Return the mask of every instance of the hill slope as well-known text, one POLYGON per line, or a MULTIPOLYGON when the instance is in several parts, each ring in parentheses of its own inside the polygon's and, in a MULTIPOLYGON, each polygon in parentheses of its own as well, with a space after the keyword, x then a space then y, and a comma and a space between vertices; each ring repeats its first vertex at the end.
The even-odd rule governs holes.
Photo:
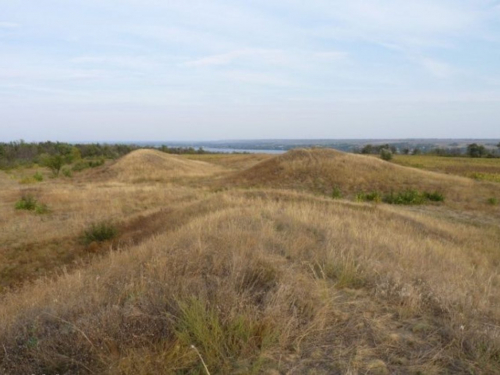
POLYGON ((351 197, 358 193, 376 191, 387 193, 413 189, 432 192, 437 191, 444 193, 447 201, 455 204, 484 205, 487 197, 495 193, 498 187, 491 184, 478 182, 467 178, 452 176, 401 166, 369 156, 351 154, 329 149, 296 149, 262 162, 246 170, 237 173, 227 178, 224 182, 233 185, 248 187, 275 187, 326 194, 331 195, 333 188, 339 188, 344 196, 351 197))
POLYGON ((500 282, 495 264, 498 260, 496 238, 472 226, 458 226, 423 216, 396 211, 389 207, 359 205, 288 192, 261 191, 244 193, 223 193, 210 198, 211 211, 200 215, 174 232, 156 236, 146 243, 102 258, 89 267, 51 282, 46 281, 4 298, 0 307, 0 335, 3 347, 0 351, 0 372, 8 374, 33 373, 167 374, 176 372, 204 374, 200 359, 190 345, 195 345, 212 373, 329 373, 379 373, 495 373, 500 347, 494 327, 499 324, 500 302, 494 286, 500 282))
POLYGON ((139 182, 156 181, 160 182, 183 177, 197 177, 208 176, 218 172, 222 171, 222 168, 205 162, 195 160, 191 160, 174 155, 168 154, 156 150, 144 149, 134 151, 123 157, 113 164, 103 169, 96 174, 103 179, 117 180, 123 182, 139 182))

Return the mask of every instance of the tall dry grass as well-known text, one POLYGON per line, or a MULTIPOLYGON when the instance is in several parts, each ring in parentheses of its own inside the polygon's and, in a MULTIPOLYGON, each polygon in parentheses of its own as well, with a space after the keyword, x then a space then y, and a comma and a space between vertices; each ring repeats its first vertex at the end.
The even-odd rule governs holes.
POLYGON ((320 198, 287 192, 237 193, 216 194, 211 200, 212 212, 193 219, 173 233, 161 235, 127 251, 115 252, 85 269, 3 298, 0 310, 0 335, 5 349, 0 355, 3 372, 81 372, 132 374, 187 372, 203 373, 202 364, 190 345, 195 345, 210 369, 216 373, 245 373, 269 371, 300 373, 319 371, 326 373, 411 373, 474 372, 493 373, 498 370, 500 303, 498 293, 498 232, 463 225, 459 226, 398 209, 328 201, 320 198))

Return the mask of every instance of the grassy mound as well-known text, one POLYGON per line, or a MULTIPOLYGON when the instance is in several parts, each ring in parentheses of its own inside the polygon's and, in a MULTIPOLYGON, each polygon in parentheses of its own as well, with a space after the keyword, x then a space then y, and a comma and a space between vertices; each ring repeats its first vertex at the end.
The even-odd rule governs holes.
POLYGON ((493 193, 495 186, 486 184, 480 184, 469 179, 456 176, 452 176, 405 167, 381 160, 375 157, 345 153, 330 149, 296 149, 264 161, 246 170, 237 173, 227 178, 224 183, 246 187, 261 187, 282 188, 319 193, 331 196, 334 192, 348 198, 354 198, 357 194, 375 192, 383 195, 413 190, 423 192, 444 194, 447 201, 457 204, 471 204, 483 205, 485 199, 493 193))
POLYGON ((117 180, 123 182, 130 182, 134 183, 143 182, 159 182, 188 177, 197 177, 208 176, 221 171, 221 168, 215 165, 195 160, 191 160, 174 155, 167 154, 156 150, 143 149, 134 151, 121 158, 115 163, 98 172, 101 177, 105 179, 117 180))

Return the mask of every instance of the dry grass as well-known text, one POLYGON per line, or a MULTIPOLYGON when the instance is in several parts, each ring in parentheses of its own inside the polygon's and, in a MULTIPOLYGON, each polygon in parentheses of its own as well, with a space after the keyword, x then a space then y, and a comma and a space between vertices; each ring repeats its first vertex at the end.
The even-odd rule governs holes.
MULTIPOLYGON (((39 245, 41 251, 47 251, 46 242, 57 241, 67 253, 75 249, 70 245, 87 223, 110 218, 120 223, 120 239, 113 245, 116 250, 92 257, 84 264, 50 279, 40 278, 29 286, 0 296, 0 373, 205 374, 194 344, 212 374, 286 373, 293 374, 385 374, 498 373, 500 369, 500 228, 497 221, 469 220, 465 211, 459 222, 452 217, 457 213, 445 205, 432 210, 356 203, 308 193, 276 189, 273 184, 295 189, 311 190, 303 162, 291 153, 234 175, 231 182, 240 186, 264 184, 256 172, 268 165, 267 171, 280 171, 279 178, 296 176, 297 184, 277 178, 265 184, 273 188, 233 189, 213 194, 213 189, 185 185, 186 179, 168 183, 100 182, 89 174, 86 181, 47 181, 36 186, 37 197, 54 210, 44 217, 18 213, 11 207, 19 193, 19 186, 3 181, 1 191, 0 242, 9 241, 0 254, 7 254, 15 246, 39 245)), ((328 155, 327 165, 322 167, 315 150, 308 165, 313 180, 342 163, 363 167, 364 159, 351 159, 349 155, 328 155)), ((406 182, 413 171, 369 158, 375 163, 361 170, 366 184, 378 174, 387 179, 393 170, 400 171, 399 178, 406 182)), ((449 176, 416 171, 415 183, 449 185, 449 176)), ((13 252, 1 261, 11 264, 20 254, 13 252)), ((211 177, 227 177, 227 169, 211 177)), ((30 265, 31 259, 28 252, 23 261, 30 265)), ((199 176, 199 184, 206 182, 206 176, 199 176)), ((337 167, 343 178, 350 177, 337 167)))

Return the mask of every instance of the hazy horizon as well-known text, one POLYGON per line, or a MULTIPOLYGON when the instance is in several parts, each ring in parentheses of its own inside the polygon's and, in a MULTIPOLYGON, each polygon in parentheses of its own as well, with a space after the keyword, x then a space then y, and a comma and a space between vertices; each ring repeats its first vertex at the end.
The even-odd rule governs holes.
POLYGON ((0 17, 0 141, 27 140, 143 142, 169 139, 173 142, 192 142, 228 140, 313 139, 499 139, 500 132, 500 0, 447 0, 403 2, 392 0, 352 1, 348 2, 315 0, 309 2, 273 0, 235 3, 223 0, 172 2, 153 0, 64 1, 51 0, 44 2, 5 2, 0 17))

